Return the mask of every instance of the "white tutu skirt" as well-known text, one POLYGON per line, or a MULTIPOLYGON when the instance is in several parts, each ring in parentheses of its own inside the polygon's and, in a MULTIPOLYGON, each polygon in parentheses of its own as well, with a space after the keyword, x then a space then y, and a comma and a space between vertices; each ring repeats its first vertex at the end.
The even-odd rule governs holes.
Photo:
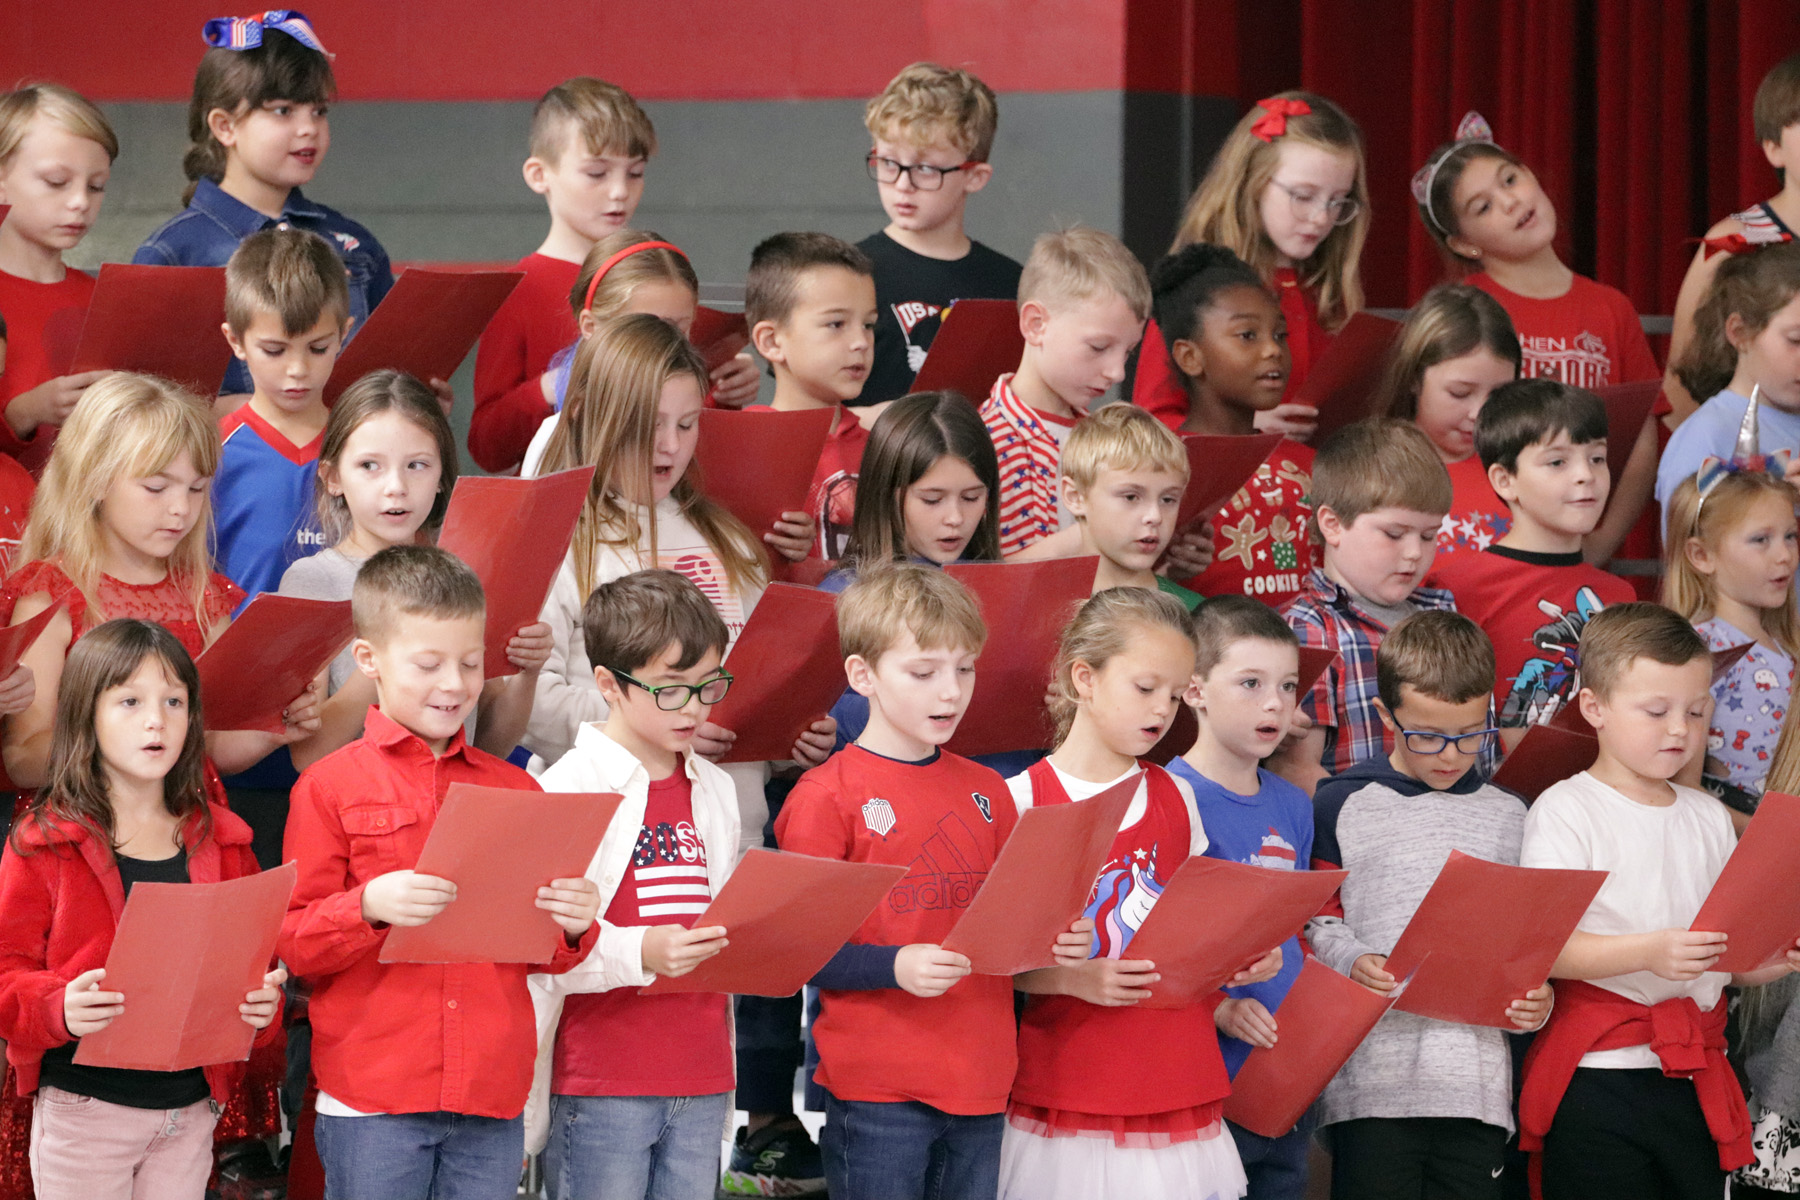
POLYGON ((999 1200, 1236 1200, 1247 1192, 1247 1181, 1234 1142, 1221 1122, 1215 1125, 1210 1136, 1151 1147, 1119 1147, 1110 1133, 1100 1131, 1041 1136, 1008 1123, 1003 1133, 999 1200))

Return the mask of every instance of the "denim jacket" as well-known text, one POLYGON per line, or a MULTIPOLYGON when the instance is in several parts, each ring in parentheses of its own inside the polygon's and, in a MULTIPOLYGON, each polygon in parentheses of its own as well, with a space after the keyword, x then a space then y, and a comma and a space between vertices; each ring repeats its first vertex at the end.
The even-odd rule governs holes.
MULTIPOLYGON (((368 229, 335 210, 307 199, 298 187, 291 192, 279 219, 270 218, 224 192, 215 181, 202 179, 189 206, 154 232, 135 253, 132 262, 151 265, 224 266, 244 237, 271 226, 300 228, 321 235, 346 263, 353 336, 394 283, 387 252, 368 229)), ((245 364, 233 357, 226 375, 221 394, 248 393, 253 389, 245 364)))

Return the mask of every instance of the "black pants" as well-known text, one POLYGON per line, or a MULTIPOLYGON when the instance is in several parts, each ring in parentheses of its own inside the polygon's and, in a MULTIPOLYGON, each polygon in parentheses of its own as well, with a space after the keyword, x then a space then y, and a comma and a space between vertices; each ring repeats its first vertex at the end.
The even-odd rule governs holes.
POLYGON ((1497 1200, 1501 1196, 1506 1130, 1468 1118, 1378 1118, 1346 1121, 1328 1126, 1332 1159, 1331 1200, 1497 1200))
POLYGON ((1691 1081, 1666 1077, 1657 1069, 1614 1070, 1577 1068, 1546 1138, 1543 1159, 1543 1193, 1546 1200, 1717 1200, 1724 1195, 1725 1176, 1691 1081))

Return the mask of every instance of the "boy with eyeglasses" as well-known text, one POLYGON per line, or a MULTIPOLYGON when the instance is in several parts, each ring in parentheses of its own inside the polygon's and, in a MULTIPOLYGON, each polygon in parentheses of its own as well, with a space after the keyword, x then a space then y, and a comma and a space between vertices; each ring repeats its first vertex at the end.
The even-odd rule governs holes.
POLYGON ((874 144, 865 161, 890 223, 857 245, 873 261, 879 314, 873 366, 859 397, 847 403, 860 406, 885 403, 906 394, 931 345, 944 312, 958 299, 1012 299, 1018 291, 1021 264, 968 237, 963 226, 967 198, 987 185, 994 170, 988 161, 998 120, 994 91, 966 71, 923 62, 906 67, 866 106, 865 123, 874 144))
MULTIPOLYGON (((1313 868, 1350 870, 1338 896, 1307 926, 1307 937, 1319 960, 1375 992, 1391 993, 1399 982, 1384 968, 1388 955, 1453 850, 1510 866, 1520 861, 1526 810, 1522 799, 1485 781, 1477 763, 1495 733, 1490 705, 1496 665, 1492 644, 1476 624, 1455 612, 1432 610, 1406 617, 1390 629, 1377 650, 1378 713, 1394 740, 1392 753, 1376 753, 1318 785, 1314 798, 1313 868)), ((1513 1128, 1510 1051, 1499 1029, 1450 1023, 1394 1010, 1387 1013, 1328 1086, 1319 1103, 1319 1124, 1333 1155, 1333 1199, 1450 1196, 1500 1198, 1507 1139, 1513 1128)), ((1538 1029, 1550 1011, 1550 987, 1542 983, 1511 1004, 1506 1014, 1518 1031, 1538 1029)))

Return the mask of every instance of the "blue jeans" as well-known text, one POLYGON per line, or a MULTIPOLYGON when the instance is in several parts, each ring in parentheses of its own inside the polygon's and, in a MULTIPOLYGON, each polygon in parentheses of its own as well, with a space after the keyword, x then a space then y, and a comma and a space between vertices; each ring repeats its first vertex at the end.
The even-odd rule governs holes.
POLYGON ((730 1093, 695 1096, 552 1096, 549 1135, 543 1158, 548 1200, 637 1200, 711 1200, 719 1181, 721 1145, 730 1111, 730 1093))
POLYGON ((516 1194, 524 1157, 523 1117, 503 1119, 442 1112, 348 1117, 318 1115, 314 1136, 326 1177, 326 1200, 506 1200, 516 1194))
POLYGON ((1227 1121, 1226 1126, 1235 1143, 1248 1180, 1247 1200, 1303 1200, 1307 1187, 1310 1146, 1317 1119, 1316 1109, 1309 1108, 1292 1130, 1278 1138, 1266 1138, 1227 1121))
POLYGON ((998 1190, 1003 1114, 972 1116, 953 1115, 919 1102, 842 1101, 827 1095, 826 1120, 820 1143, 831 1200, 992 1200, 998 1190))

